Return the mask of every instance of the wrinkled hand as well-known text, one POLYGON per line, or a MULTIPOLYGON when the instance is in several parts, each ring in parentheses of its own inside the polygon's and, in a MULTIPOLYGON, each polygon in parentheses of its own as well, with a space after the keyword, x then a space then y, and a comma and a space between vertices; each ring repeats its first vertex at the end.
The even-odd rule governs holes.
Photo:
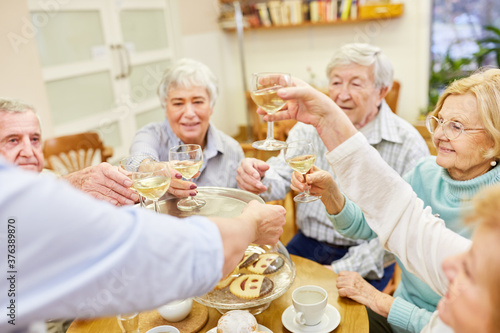
POLYGON ((387 317, 393 302, 394 302, 394 297, 379 291, 365 280, 364 280, 358 272, 341 271, 338 275, 337 280, 337 287, 340 296, 352 299, 370 308, 375 312, 385 317, 387 317))
POLYGON ((303 192, 305 189, 307 183, 311 195, 320 196, 332 189, 335 185, 335 181, 333 180, 333 176, 328 172, 321 169, 315 166, 314 165, 306 175, 304 181, 304 176, 298 172, 294 171, 291 182, 291 187, 294 191, 303 192))
MULTIPOLYGON (((197 186, 194 182, 188 181, 182 179, 182 175, 177 171, 174 168, 170 167, 171 181, 170 186, 167 192, 179 198, 184 198, 190 196, 195 196, 199 192, 196 190, 197 186)), ((198 177, 201 174, 199 170, 193 177, 194 178, 198 177)))
POLYGON ((316 129, 321 139, 329 152, 358 132, 343 110, 327 96, 297 78, 293 78, 294 87, 281 88, 278 92, 278 96, 287 101, 287 105, 282 110, 271 115, 266 115, 265 111, 259 108, 257 112, 264 116, 264 120, 269 121, 276 121, 290 119, 295 119, 304 123, 313 125, 316 129))
POLYGON ((244 158, 240 164, 237 170, 237 177, 236 177, 239 188, 250 192, 255 194, 259 194, 266 191, 267 187, 262 184, 261 180, 264 176, 266 171, 269 169, 269 165, 263 161, 253 158, 244 158))
POLYGON ((287 104, 282 111, 269 115, 263 110, 259 108, 257 111, 259 114, 264 115, 264 120, 269 121, 275 121, 289 119, 295 119, 304 123, 318 127, 321 122, 332 113, 330 107, 343 113, 341 109, 327 96, 309 85, 303 81, 294 77, 292 79, 294 87, 289 87, 283 88, 278 91, 278 96, 287 101, 287 104))
POLYGON ((301 192, 305 190, 306 184, 309 188, 310 194, 315 196, 319 196, 329 214, 338 214, 343 208, 345 203, 345 199, 337 184, 333 178, 332 174, 315 166, 313 166, 306 176, 306 181, 303 175, 295 171, 292 176, 291 184, 291 188, 296 191, 301 192))
POLYGON ((243 209, 242 217, 252 219, 256 225, 256 229, 255 238, 253 242, 260 245, 275 245, 279 240, 279 238, 283 232, 283 227, 286 221, 285 217, 286 215, 286 210, 281 205, 273 205, 263 204, 253 200, 243 209))
POLYGON ((85 168, 79 171, 74 172, 63 177, 67 181, 73 186, 89 194, 98 199, 106 201, 114 205, 130 205, 135 203, 139 200, 139 196, 134 190, 130 189, 132 182, 125 173, 118 168, 111 165, 109 163, 103 162, 98 165, 85 168))

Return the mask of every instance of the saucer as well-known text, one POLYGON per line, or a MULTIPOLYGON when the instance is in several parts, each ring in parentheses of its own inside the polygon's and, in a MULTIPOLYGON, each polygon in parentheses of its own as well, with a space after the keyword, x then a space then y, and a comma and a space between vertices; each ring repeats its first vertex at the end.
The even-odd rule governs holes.
POLYGON ((320 323, 316 325, 312 326, 303 325, 296 322, 295 317, 296 312, 293 305, 289 306, 282 314, 282 323, 290 332, 295 333, 326 333, 330 332, 335 329, 339 325, 340 321, 340 314, 334 306, 327 304, 325 311, 320 323))
MULTIPOLYGON (((271 330, 266 327, 262 325, 258 324, 258 330, 263 332, 274 333, 271 330)), ((217 332, 217 328, 215 327, 206 332, 209 333, 215 333, 217 332)))

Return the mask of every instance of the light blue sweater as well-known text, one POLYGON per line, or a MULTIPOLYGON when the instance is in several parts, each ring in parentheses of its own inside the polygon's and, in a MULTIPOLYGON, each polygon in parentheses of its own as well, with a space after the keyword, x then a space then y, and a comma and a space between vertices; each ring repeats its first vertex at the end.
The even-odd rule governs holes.
MULTIPOLYGON (((420 161, 415 168, 404 177, 424 204, 432 207, 433 213, 438 214, 445 222, 448 228, 470 239, 473 230, 464 225, 462 218, 467 209, 471 209, 470 200, 482 187, 496 183, 500 183, 500 167, 495 168, 483 175, 467 181, 456 181, 451 179, 447 171, 436 164, 435 157, 431 156, 420 161)), ((390 309, 388 320, 394 332, 420 332, 429 321, 432 314, 435 310, 440 297, 432 291, 430 287, 412 274, 408 272, 398 260, 398 263, 402 270, 401 281, 394 294, 395 300, 390 309)), ((345 208, 337 215, 329 215, 334 227, 342 234, 347 237, 354 238, 370 239, 376 236, 367 224, 361 211, 353 202, 346 198, 345 208)))

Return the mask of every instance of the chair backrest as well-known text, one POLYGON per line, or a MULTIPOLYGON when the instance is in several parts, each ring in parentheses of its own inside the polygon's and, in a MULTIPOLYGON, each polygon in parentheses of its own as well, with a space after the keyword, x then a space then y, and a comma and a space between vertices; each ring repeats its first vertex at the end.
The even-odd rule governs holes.
POLYGON ((393 112, 393 113, 397 114, 397 107, 399 94, 400 88, 400 83, 397 81, 393 81, 393 84, 391 89, 387 94, 385 98, 386 102, 393 112))
POLYGON ((63 136, 48 139, 44 142, 43 151, 45 159, 46 167, 61 175, 63 175, 86 168, 86 167, 107 161, 108 158, 112 156, 112 152, 104 146, 97 132, 85 132, 85 133, 63 136))

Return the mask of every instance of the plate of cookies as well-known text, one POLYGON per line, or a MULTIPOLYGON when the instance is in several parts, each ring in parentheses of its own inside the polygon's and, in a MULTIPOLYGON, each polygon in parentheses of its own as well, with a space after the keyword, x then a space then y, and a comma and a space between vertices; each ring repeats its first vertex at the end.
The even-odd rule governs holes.
POLYGON ((271 301, 283 295, 289 288, 295 279, 296 269, 290 258, 287 250, 280 242, 275 246, 262 246, 251 244, 247 249, 244 256, 238 265, 228 276, 223 278, 212 291, 201 297, 195 298, 198 302, 204 305, 216 308, 219 312, 224 313, 231 310, 248 310, 251 314, 256 315, 267 309, 271 301))

